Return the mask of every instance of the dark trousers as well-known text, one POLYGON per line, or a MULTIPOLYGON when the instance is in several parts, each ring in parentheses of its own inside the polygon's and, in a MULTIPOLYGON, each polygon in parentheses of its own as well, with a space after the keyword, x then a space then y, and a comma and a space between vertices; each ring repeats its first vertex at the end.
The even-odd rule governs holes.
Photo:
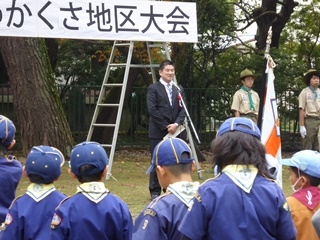
MULTIPOLYGON (((158 180, 157 175, 155 167, 150 174, 149 179, 149 187, 150 195, 160 195, 161 193, 161 187, 158 180)), ((162 139, 149 139, 150 143, 150 147, 151 161, 153 156, 153 151, 156 146, 162 139)))

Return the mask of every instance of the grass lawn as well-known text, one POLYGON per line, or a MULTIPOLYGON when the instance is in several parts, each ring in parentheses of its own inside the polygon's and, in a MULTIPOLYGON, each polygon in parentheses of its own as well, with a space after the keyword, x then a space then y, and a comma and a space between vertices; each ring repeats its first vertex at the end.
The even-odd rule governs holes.
MULTIPOLYGON (((150 201, 148 186, 149 177, 146 172, 150 164, 150 159, 149 152, 144 150, 123 150, 115 152, 115 158, 112 165, 112 176, 109 181, 105 181, 106 187, 114 194, 120 197, 130 208, 133 219, 137 216, 150 201)), ((78 182, 77 180, 70 177, 67 170, 69 165, 66 163, 63 168, 63 172, 59 179, 55 184, 57 189, 69 196, 75 193, 78 182)), ((213 177, 212 165, 209 163, 210 156, 206 155, 207 162, 200 164, 202 172, 202 179, 199 180, 197 172, 193 173, 193 179, 196 181, 202 182, 209 178, 213 177)), ((283 189, 286 196, 289 196, 292 192, 288 179, 289 171, 287 167, 283 167, 283 189)), ((29 182, 27 177, 23 176, 17 189, 17 196, 25 193, 29 182)), ((21 157, 18 158, 24 166, 25 158, 21 157)))

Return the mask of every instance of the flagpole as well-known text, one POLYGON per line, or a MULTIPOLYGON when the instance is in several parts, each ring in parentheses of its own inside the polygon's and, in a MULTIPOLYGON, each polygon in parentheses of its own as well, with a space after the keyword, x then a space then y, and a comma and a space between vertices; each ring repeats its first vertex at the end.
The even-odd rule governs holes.
MULTIPOLYGON (((260 101, 259 109, 258 120, 257 124, 259 128, 260 130, 262 126, 262 116, 265 99, 266 91, 267 74, 264 70, 263 72, 263 77, 261 82, 260 101)), ((267 37, 266 42, 266 46, 264 60, 264 66, 266 66, 268 62, 267 56, 269 55, 271 42, 272 36, 272 26, 270 26, 267 37)))

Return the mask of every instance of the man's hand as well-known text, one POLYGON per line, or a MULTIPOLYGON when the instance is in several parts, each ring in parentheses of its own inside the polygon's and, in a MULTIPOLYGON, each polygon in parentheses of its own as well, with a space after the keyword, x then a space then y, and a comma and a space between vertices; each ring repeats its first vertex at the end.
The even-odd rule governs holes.
POLYGON ((307 134, 305 126, 300 126, 300 133, 302 138, 306 138, 305 137, 307 134))
POLYGON ((171 124, 170 123, 167 127, 167 131, 172 134, 174 134, 176 131, 179 125, 175 123, 171 124))

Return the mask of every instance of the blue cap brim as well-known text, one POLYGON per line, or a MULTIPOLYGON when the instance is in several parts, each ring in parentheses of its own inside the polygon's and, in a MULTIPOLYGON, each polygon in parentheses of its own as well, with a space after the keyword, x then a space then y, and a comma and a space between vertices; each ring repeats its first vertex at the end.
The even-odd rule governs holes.
POLYGON ((153 164, 151 164, 146 173, 146 174, 150 174, 155 167, 153 164))
POLYGON ((284 159, 280 160, 280 162, 282 165, 296 167, 292 161, 291 162, 291 158, 286 158, 288 159, 284 159))

